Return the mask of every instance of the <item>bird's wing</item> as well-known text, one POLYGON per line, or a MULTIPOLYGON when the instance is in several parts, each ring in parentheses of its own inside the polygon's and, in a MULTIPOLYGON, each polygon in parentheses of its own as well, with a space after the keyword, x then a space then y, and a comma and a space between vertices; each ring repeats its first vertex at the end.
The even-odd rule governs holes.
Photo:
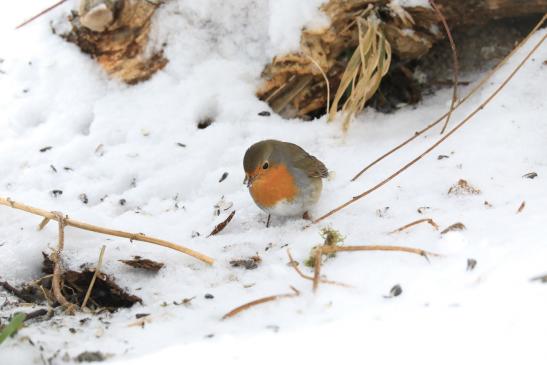
POLYGON ((304 170, 307 173, 308 177, 313 177, 324 178, 328 177, 328 170, 326 166, 319 160, 314 156, 311 155, 297 145, 291 143, 287 143, 289 148, 291 151, 293 165, 297 168, 304 170))

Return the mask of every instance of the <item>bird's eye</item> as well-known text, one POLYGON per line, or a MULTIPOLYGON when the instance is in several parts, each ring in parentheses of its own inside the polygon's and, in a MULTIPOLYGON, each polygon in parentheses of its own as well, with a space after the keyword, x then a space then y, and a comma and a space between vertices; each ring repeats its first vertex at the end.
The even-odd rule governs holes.
POLYGON ((266 160, 266 163, 265 161, 262 167, 264 170, 269 168, 269 164, 266 160))

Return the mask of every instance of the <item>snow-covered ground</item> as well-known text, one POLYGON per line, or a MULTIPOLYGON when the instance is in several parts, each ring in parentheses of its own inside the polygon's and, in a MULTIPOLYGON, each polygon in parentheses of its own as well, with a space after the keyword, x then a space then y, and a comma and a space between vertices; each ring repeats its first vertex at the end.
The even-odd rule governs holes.
MULTIPOLYGON (((297 47, 300 28, 306 23, 321 24, 314 9, 320 1, 168 1, 156 14, 151 46, 167 42, 168 66, 147 82, 129 87, 107 78, 96 63, 50 31, 50 21, 59 27, 74 4, 69 3, 14 33, 13 26, 44 7, 43 3, 28 0, 12 3, 0 16, 0 196, 66 214, 90 223, 133 232, 141 232, 185 245, 217 259, 212 267, 177 252, 152 245, 67 228, 64 262, 69 269, 97 261, 100 246, 107 244, 103 271, 114 276, 120 285, 143 298, 144 303, 100 319, 81 313, 72 317, 56 316, 23 329, 0 347, 0 364, 39 364, 51 357, 53 364, 65 363, 84 351, 102 351, 115 363, 133 364, 198 362, 249 363, 309 362, 462 364, 491 363, 543 364, 547 356, 547 286, 529 279, 547 272, 547 184, 547 107, 545 93, 547 48, 544 44, 501 94, 470 123, 422 161, 378 191, 318 225, 302 231, 305 220, 276 218, 266 230, 265 215, 254 205, 243 183, 242 157, 247 147, 260 139, 273 138, 296 142, 325 163, 336 177, 325 183, 324 194, 312 214, 316 217, 380 181, 436 141, 440 130, 433 130, 396 155, 380 163, 354 183, 348 181, 360 168, 445 112, 450 102, 450 89, 428 98, 419 105, 387 116, 367 109, 344 135, 339 123, 327 124, 324 118, 308 122, 256 115, 269 107, 254 96, 261 70, 274 54, 297 47), (393 244, 417 247, 446 255, 427 263, 422 257, 400 253, 379 252, 343 253, 323 264, 323 275, 352 285, 351 289, 321 284, 318 294, 287 265, 287 246, 297 261, 306 259, 311 247, 321 242, 319 229, 330 225, 346 236, 345 244, 393 244), (299 297, 258 306, 223 322, 220 317, 236 306, 261 297, 290 291, 290 284, 302 291, 299 297), (388 233, 404 224, 424 217, 433 218, 443 229, 459 221, 468 229, 442 235, 427 225, 420 225, 398 234, 388 233), (167 264, 157 275, 138 272, 117 261, 139 255, 167 264), (481 190, 481 194, 454 196, 446 192, 461 178, 481 190), (263 259, 255 271, 232 267, 228 261, 257 254, 263 259), (206 235, 235 208, 236 216, 221 234, 207 239, 206 235), (151 314, 145 327, 130 326, 139 312, 151 314), (214 216, 214 207, 222 197, 233 207, 214 216), (401 285, 403 293, 394 299, 385 297, 396 283, 401 285), (209 128, 197 129, 199 119, 215 119, 209 128), (468 257, 478 261, 475 270, 467 271, 468 257), (195 296, 189 306, 171 304, 195 296), (84 205, 78 196, 84 192, 90 201, 84 205), (531 171, 538 174, 534 179, 522 178, 531 171), (62 195, 52 196, 52 190, 63 190, 62 195), (523 200, 526 208, 516 214, 523 200), (416 209, 429 206, 422 215, 416 209), (229 177, 219 183, 224 171, 229 177)), ((17 284, 40 277, 41 253, 56 245, 57 229, 53 223, 38 233, 36 216, 0 206, 0 278, 17 284)), ((462 119, 498 85, 546 30, 542 30, 477 94, 453 114, 451 125, 462 119)), ((8 307, 0 314, 3 320, 17 308, 8 307)), ((0 307, 9 297, 0 290, 0 307)))

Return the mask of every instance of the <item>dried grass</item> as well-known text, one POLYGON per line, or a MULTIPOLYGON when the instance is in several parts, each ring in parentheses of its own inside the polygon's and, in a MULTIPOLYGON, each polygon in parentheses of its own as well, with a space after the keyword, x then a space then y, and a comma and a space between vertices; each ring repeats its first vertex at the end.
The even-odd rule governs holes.
POLYGON ((358 45, 348 63, 342 76, 340 84, 336 93, 327 119, 331 121, 335 119, 339 106, 344 98, 345 100, 341 108, 342 115, 342 123, 344 130, 347 130, 351 121, 355 115, 363 109, 367 100, 371 98, 379 87, 383 76, 388 72, 391 61, 391 46, 383 34, 380 28, 380 21, 374 16, 370 16, 365 19, 357 18, 358 32, 358 45))

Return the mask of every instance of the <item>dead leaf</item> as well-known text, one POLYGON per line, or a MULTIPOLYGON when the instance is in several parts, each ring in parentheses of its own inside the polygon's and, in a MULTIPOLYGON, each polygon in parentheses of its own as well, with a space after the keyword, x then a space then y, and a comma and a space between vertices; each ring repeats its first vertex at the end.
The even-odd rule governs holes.
POLYGON ((230 214, 224 221, 215 226, 215 227, 212 231, 208 236, 208 237, 219 233, 223 230, 224 230, 227 225, 232 219, 235 214, 236 211, 235 210, 230 213, 230 214))
POLYGON ((442 231, 441 234, 445 234, 452 231, 461 231, 466 229, 465 225, 463 223, 459 222, 451 225, 442 231))
POLYGON ((164 263, 160 262, 158 262, 143 258, 139 256, 134 256, 133 259, 129 260, 118 260, 121 262, 132 267, 150 271, 154 272, 158 272, 164 265, 164 263))

